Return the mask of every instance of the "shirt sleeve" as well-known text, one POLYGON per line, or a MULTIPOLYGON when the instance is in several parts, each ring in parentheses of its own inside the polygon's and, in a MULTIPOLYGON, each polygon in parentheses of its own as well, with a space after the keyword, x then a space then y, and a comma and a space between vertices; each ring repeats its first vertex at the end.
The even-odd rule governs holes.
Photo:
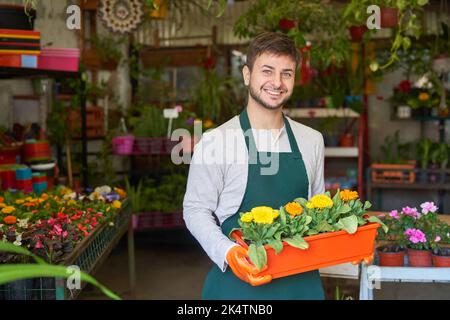
POLYGON ((218 206, 219 198, 224 186, 223 170, 220 163, 215 163, 207 156, 205 139, 208 140, 207 132, 196 146, 190 165, 186 191, 183 204, 183 217, 187 228, 205 251, 212 261, 224 272, 227 266, 226 257, 229 249, 237 244, 230 240, 222 231, 215 218, 214 213, 218 206))
POLYGON ((316 165, 315 170, 314 179, 313 183, 311 187, 311 192, 312 192, 311 196, 313 196, 317 194, 321 194, 325 192, 324 173, 324 142, 323 137, 320 133, 319 136, 318 142, 316 146, 316 162, 315 160, 316 165))

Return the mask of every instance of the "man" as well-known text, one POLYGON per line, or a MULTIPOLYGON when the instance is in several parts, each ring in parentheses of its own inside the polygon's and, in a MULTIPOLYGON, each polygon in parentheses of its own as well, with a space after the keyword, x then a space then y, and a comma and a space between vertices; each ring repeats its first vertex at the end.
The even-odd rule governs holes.
POLYGON ((323 175, 324 147, 322 134, 284 116, 281 110, 292 94, 299 57, 294 43, 285 35, 278 33, 263 33, 252 40, 248 48, 246 64, 242 71, 245 84, 248 89, 248 103, 242 113, 219 127, 204 134, 201 140, 196 146, 190 168, 184 203, 184 217, 187 227, 215 264, 205 280, 202 295, 203 299, 323 299, 324 295, 318 270, 272 280, 270 276, 257 276, 258 271, 248 260, 247 250, 233 242, 228 236, 231 230, 238 227, 239 213, 248 211, 257 206, 267 206, 278 208, 299 197, 309 198, 316 194, 324 192, 324 179, 323 175))

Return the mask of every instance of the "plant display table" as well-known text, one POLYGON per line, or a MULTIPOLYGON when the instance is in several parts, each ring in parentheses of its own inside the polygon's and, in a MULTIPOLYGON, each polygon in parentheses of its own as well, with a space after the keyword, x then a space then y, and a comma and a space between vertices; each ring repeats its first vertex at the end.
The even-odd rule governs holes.
POLYGON ((431 267, 427 268, 411 267, 381 267, 377 265, 367 265, 364 263, 361 264, 360 285, 360 293, 359 300, 373 300, 373 289, 377 289, 377 281, 380 285, 382 281, 390 282, 428 282, 450 283, 450 268, 441 268, 431 267))
MULTIPOLYGON (((128 232, 128 250, 129 272, 130 288, 131 294, 133 297, 135 284, 134 255, 134 244, 130 205, 126 203, 116 216, 113 227, 106 222, 97 228, 87 237, 77 244, 73 251, 66 256, 60 264, 67 266, 77 266, 83 271, 95 276, 96 272, 102 265, 124 234, 128 232)), ((75 299, 84 287, 86 283, 81 283, 81 289, 68 290, 65 279, 53 278, 36 278, 17 281, 0 286, 0 299, 7 300, 60 300, 75 299)))

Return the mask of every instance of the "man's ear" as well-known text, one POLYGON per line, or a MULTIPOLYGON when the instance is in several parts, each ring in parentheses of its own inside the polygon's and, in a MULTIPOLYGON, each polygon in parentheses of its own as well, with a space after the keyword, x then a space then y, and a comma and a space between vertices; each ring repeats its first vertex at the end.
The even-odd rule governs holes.
POLYGON ((242 70, 243 77, 245 86, 248 86, 250 81, 250 72, 251 74, 249 67, 246 65, 245 64, 242 70))

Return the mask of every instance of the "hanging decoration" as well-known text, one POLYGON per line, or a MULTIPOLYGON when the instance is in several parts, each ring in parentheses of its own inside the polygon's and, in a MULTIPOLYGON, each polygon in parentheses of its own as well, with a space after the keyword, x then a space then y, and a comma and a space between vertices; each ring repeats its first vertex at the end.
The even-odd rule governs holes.
POLYGON ((133 31, 142 23, 144 10, 142 1, 138 0, 102 0, 101 2, 100 13, 101 19, 107 28, 113 32, 123 34, 129 33, 133 31))

